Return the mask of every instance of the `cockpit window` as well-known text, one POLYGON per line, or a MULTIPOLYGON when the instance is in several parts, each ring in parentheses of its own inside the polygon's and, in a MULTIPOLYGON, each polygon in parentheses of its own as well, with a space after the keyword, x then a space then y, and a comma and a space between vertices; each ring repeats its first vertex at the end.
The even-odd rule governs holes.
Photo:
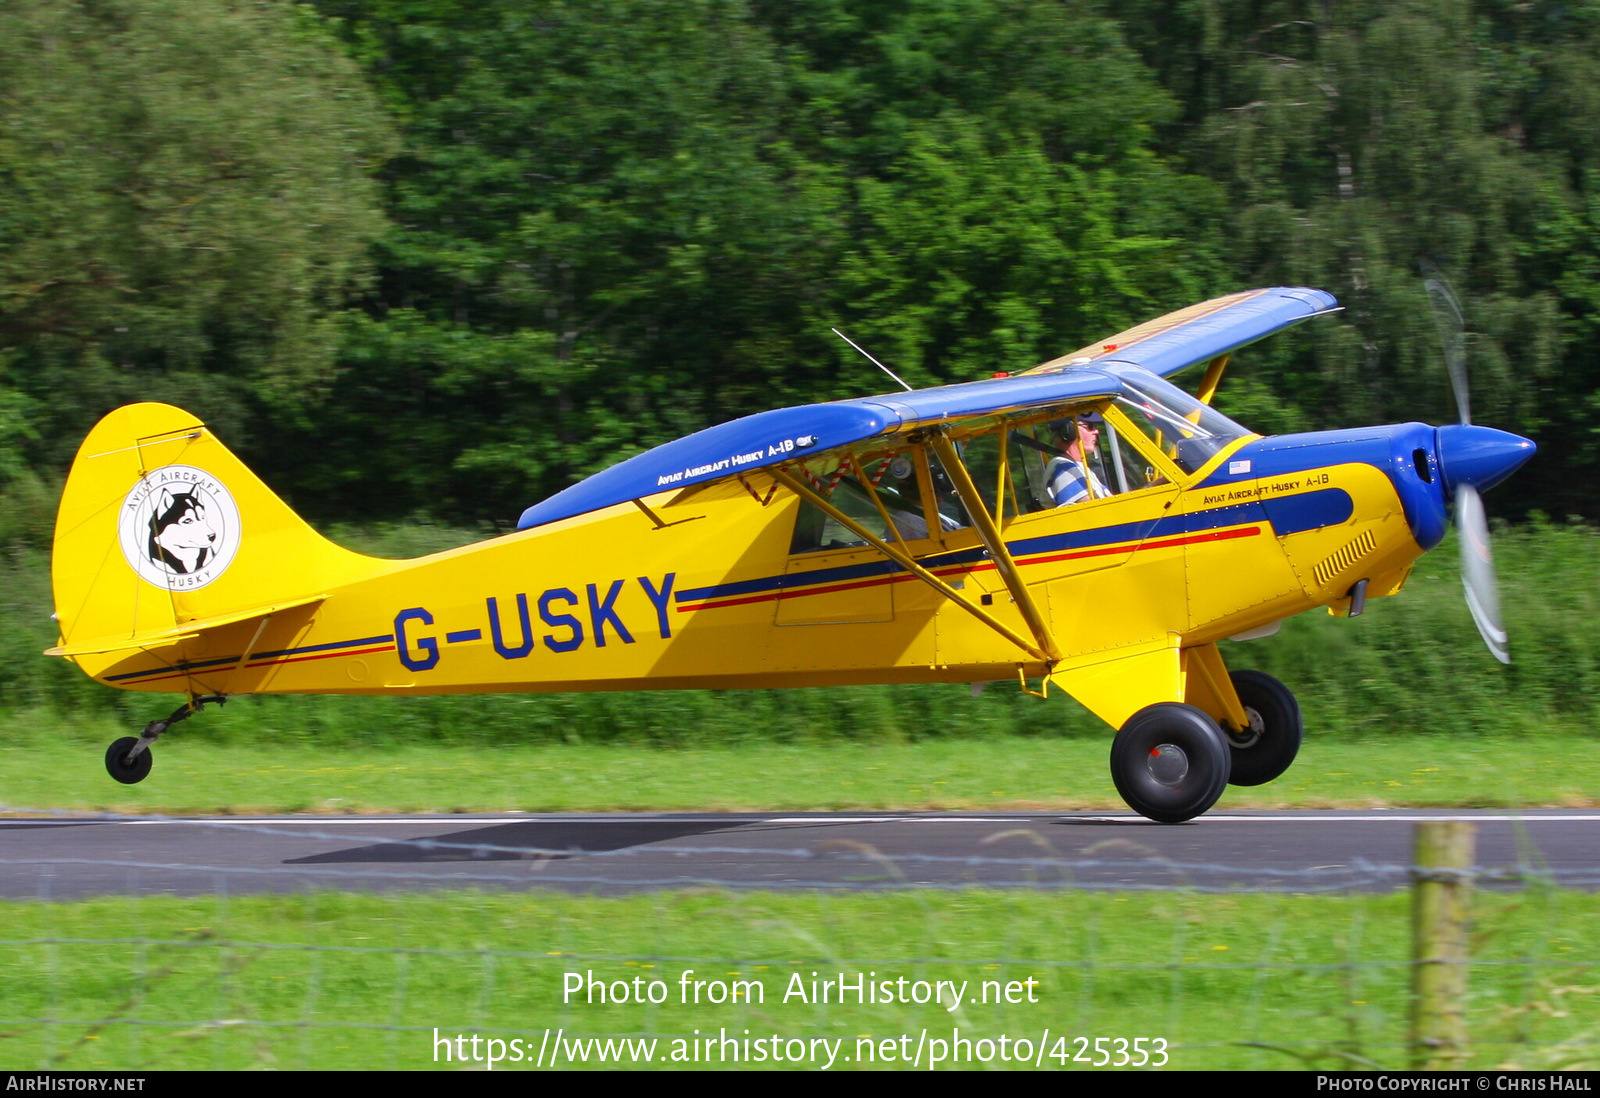
MULTIPOLYGON (((1178 472, 1194 474, 1229 443, 1249 434, 1242 426, 1170 383, 1141 368, 1126 366, 1112 370, 1123 384, 1121 392, 963 420, 944 428, 981 502, 998 524, 1036 512, 1129 494, 1169 484, 1178 472)), ((856 525, 889 543, 934 538, 973 525, 951 473, 927 440, 914 435, 899 441, 884 440, 855 454, 831 452, 790 468, 806 479, 813 490, 856 525)), ((855 548, 870 544, 848 525, 803 499, 790 548, 793 554, 855 548)))
POLYGON ((1128 389, 1116 399, 1116 406, 1186 473, 1194 473, 1227 444, 1250 432, 1213 408, 1161 378, 1142 371, 1118 371, 1128 389))

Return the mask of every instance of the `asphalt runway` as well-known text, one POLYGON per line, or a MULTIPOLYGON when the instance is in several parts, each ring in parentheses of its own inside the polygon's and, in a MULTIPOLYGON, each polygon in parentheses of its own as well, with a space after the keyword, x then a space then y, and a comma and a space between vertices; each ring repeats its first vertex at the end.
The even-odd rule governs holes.
POLYGON ((482 816, 125 818, 62 816, 0 819, 0 895, 16 899, 65 900, 104 895, 231 894, 317 890, 415 891, 457 887, 501 889, 549 888, 602 894, 703 886, 737 889, 1030 888, 1169 889, 1321 892, 1390 890, 1408 886, 1416 822, 1427 819, 1465 819, 1477 822, 1475 877, 1479 887, 1515 888, 1535 881, 1586 889, 1600 888, 1600 812, 1532 810, 1523 812, 1435 812, 1419 811, 1214 813, 1184 825, 1160 825, 1123 813, 725 814, 586 814, 482 816))

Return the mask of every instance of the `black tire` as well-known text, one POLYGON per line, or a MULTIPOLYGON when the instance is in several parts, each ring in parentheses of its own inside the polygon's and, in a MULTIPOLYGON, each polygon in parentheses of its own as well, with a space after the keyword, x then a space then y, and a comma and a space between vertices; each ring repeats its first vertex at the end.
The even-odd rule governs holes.
POLYGON ((1128 720, 1114 739, 1111 751, 1111 773, 1117 789, 1130 808, 1155 821, 1166 823, 1181 823, 1204 813, 1216 802, 1228 783, 1231 759, 1227 740, 1217 723, 1204 712, 1187 704, 1164 702, 1145 707, 1128 720))
POLYGON ((1255 786, 1267 783, 1282 775, 1295 760, 1302 741, 1303 725, 1300 709, 1294 695, 1282 682, 1262 672, 1244 670, 1231 673, 1230 677, 1250 720, 1250 727, 1239 734, 1230 731, 1227 735, 1232 757, 1230 784, 1242 786, 1255 786))
POLYGON ((153 765, 152 751, 147 748, 136 756, 130 764, 126 760, 129 751, 139 742, 136 737, 124 737, 113 742, 107 750, 105 758, 106 769, 112 778, 123 784, 136 784, 149 775, 153 765))

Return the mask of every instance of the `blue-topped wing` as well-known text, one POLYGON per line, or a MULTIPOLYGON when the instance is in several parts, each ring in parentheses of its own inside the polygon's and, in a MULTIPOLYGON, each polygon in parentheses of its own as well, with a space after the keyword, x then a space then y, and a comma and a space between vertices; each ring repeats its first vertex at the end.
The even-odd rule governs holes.
POLYGON ((657 447, 604 470, 524 510, 517 528, 526 529, 624 502, 724 478, 873 437, 899 426, 892 411, 865 400, 778 409, 727 422, 657 447))
POLYGON ((668 491, 708 483, 885 436, 903 435, 916 429, 1112 395, 1121 390, 1120 380, 1098 370, 1076 370, 1066 373, 993 379, 861 399, 777 409, 731 421, 657 447, 617 464, 530 507, 521 516, 517 528, 526 529, 668 491))
POLYGON ((1122 390, 1122 382, 1101 370, 1074 370, 1068 373, 1037 375, 1026 374, 872 397, 875 404, 891 410, 900 420, 900 433, 932 425, 949 425, 964 420, 1010 414, 1070 402, 1113 396, 1122 390))
POLYGON ((885 436, 903 435, 917 429, 1114 395, 1122 389, 1119 378, 1090 366, 1130 364, 1164 377, 1231 351, 1338 306, 1332 295, 1310 288, 1269 288, 1233 294, 1173 312, 1015 376, 853 400, 778 409, 721 424, 625 460, 525 510, 517 526, 526 529, 671 490, 703 484, 885 436))
POLYGON ((1028 370, 1025 376, 1055 373, 1080 366, 1130 363, 1166 377, 1259 340, 1312 317, 1338 309, 1336 298, 1323 291, 1309 288, 1281 287, 1246 291, 1220 297, 1167 314, 1028 370))

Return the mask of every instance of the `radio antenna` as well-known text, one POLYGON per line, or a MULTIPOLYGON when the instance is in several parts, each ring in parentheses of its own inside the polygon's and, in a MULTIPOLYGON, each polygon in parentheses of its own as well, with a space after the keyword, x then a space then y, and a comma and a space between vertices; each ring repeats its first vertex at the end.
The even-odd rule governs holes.
POLYGON ((846 342, 880 369, 904 389, 909 392, 914 391, 912 387, 877 359, 836 328, 829 329, 846 342))

